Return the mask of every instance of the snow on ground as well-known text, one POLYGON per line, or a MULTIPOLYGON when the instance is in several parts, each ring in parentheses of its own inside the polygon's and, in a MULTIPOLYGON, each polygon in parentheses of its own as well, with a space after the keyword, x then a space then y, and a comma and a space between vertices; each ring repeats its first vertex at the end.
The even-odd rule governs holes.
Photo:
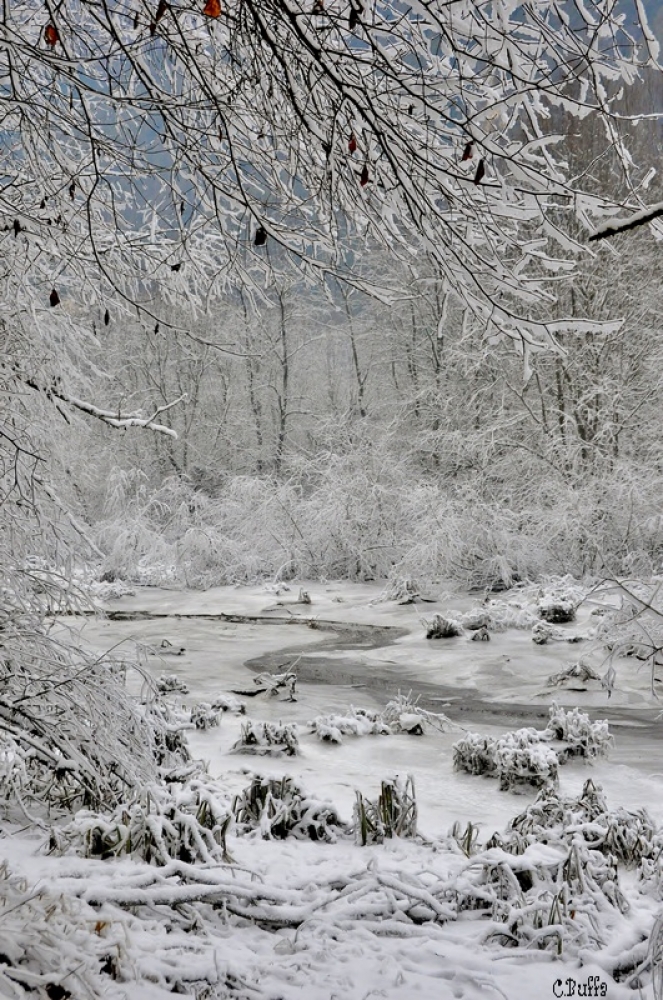
MULTIPOLYGON (((603 717, 626 705, 633 715, 612 728, 617 742, 609 758, 588 764, 573 761, 560 770, 561 793, 578 796, 587 777, 603 785, 610 807, 647 808, 657 823, 663 824, 663 761, 653 728, 649 679, 636 661, 620 660, 617 686, 609 702, 604 691, 558 691, 546 687, 547 678, 577 660, 589 643, 535 646, 528 631, 507 630, 482 643, 465 637, 427 642, 420 619, 469 610, 477 600, 448 590, 438 603, 401 606, 380 600, 380 585, 303 583, 314 603, 294 605, 298 586, 274 595, 263 588, 220 588, 196 594, 148 589, 107 603, 109 610, 169 615, 157 620, 67 622, 94 648, 139 657, 153 676, 176 672, 190 691, 173 699, 187 707, 228 692, 252 689, 254 675, 244 662, 271 653, 283 669, 296 665, 297 655, 278 651, 300 646, 310 664, 319 654, 330 684, 298 683, 295 702, 284 695, 244 697, 250 719, 298 724, 301 754, 276 758, 232 755, 244 717, 225 713, 218 728, 188 731, 191 749, 221 781, 229 799, 247 785, 252 773, 276 777, 290 775, 318 799, 332 801, 344 820, 351 821, 356 789, 375 799, 382 779, 397 774, 415 776, 420 832, 429 844, 397 840, 362 848, 346 840, 331 844, 230 835, 227 845, 236 865, 212 873, 246 893, 259 884, 272 896, 273 920, 260 926, 232 915, 222 919, 205 911, 198 932, 184 931, 180 913, 167 934, 162 921, 141 919, 119 904, 119 888, 128 886, 159 912, 155 868, 127 861, 103 862, 45 853, 43 835, 20 833, 3 839, 0 853, 14 873, 60 898, 80 897, 81 920, 101 932, 89 931, 91 943, 122 955, 123 976, 109 982, 104 996, 129 1000, 164 998, 163 963, 182 970, 183 981, 215 982, 217 991, 206 995, 274 1000, 306 997, 312 1000, 386 998, 390 1000, 503 997, 513 1000, 570 995, 571 986, 595 975, 613 1000, 633 994, 605 971, 605 956, 587 947, 569 957, 546 950, 515 950, 484 944, 485 924, 468 913, 463 921, 417 924, 396 915, 389 921, 377 919, 385 900, 398 900, 402 879, 436 884, 471 867, 472 860, 443 848, 453 822, 479 824, 482 842, 535 798, 498 791, 496 780, 453 771, 452 748, 463 729, 428 730, 426 735, 346 737, 340 746, 319 742, 306 725, 316 715, 353 706, 380 711, 388 697, 366 678, 386 676, 406 690, 417 681, 441 688, 439 711, 455 704, 449 688, 459 687, 487 703, 531 705, 536 716, 555 699, 567 707, 599 705, 603 717), (309 626, 309 620, 392 626, 408 631, 390 645, 375 649, 315 650, 331 633, 309 626), (188 619, 179 615, 222 614, 301 618, 294 624, 188 619), (336 671, 350 663, 352 682, 334 683, 336 671), (297 910, 306 916, 295 928, 285 917, 297 910), (638 709, 643 708, 643 729, 636 729, 638 709)), ((637 942, 640 925, 648 930, 661 903, 633 892, 629 898, 639 900, 628 925, 616 920, 608 950, 618 951, 627 925, 637 942)), ((510 728, 487 714, 488 724, 466 726, 490 736, 510 728)), ((570 634, 587 632, 592 624, 587 608, 567 630, 570 634)))

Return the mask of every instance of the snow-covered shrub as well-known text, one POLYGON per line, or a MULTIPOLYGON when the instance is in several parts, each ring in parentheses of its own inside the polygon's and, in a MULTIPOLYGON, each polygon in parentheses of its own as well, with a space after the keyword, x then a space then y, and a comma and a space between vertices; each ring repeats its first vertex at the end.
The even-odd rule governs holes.
POLYGON ((653 822, 645 810, 629 811, 623 808, 609 809, 602 789, 590 779, 584 783, 582 794, 576 798, 563 798, 554 787, 548 786, 542 789, 534 802, 510 822, 507 835, 494 834, 488 846, 498 846, 509 852, 520 854, 529 846, 558 840, 568 846, 581 840, 593 851, 600 852, 607 859, 631 868, 642 865, 643 859, 653 859, 660 853, 662 842, 653 822))
POLYGON ((294 670, 287 670, 283 672, 274 674, 264 672, 257 675, 253 678, 254 683, 260 692, 265 692, 272 696, 276 696, 283 691, 287 694, 287 700, 294 701, 296 689, 297 675, 294 670))
MULTIPOLYGON (((32 811, 42 805, 54 809, 97 808, 122 801, 131 791, 156 778, 157 765, 177 750, 168 748, 168 722, 153 703, 142 707, 128 692, 123 681, 127 665, 110 657, 100 658, 72 645, 60 643, 37 620, 6 617, 2 623, 3 656, 0 661, 0 742, 3 747, 1 768, 11 772, 2 790, 9 811, 14 803, 32 811)), ((140 673, 146 685, 150 684, 148 677, 140 673)))
POLYGON ((556 637, 556 631, 550 624, 540 621, 535 623, 532 629, 532 639, 535 644, 540 645, 544 645, 556 637))
POLYGON ((484 775, 493 776, 496 772, 495 748, 497 740, 474 733, 468 733, 465 737, 455 743, 453 747, 453 762, 455 770, 463 770, 473 775, 484 775))
POLYGON ((538 787, 558 780, 558 759, 556 753, 540 739, 539 733, 532 729, 521 729, 507 734, 497 740, 494 749, 495 764, 500 790, 517 790, 524 786, 538 787))
POLYGON ((417 834, 417 808, 413 776, 408 776, 405 780, 399 777, 382 781, 380 794, 376 802, 368 800, 357 790, 354 814, 354 826, 357 839, 362 846, 374 843, 382 843, 385 838, 399 837, 412 838, 417 834))
POLYGON ((239 700, 234 696, 230 695, 220 695, 215 698, 211 705, 212 709, 237 715, 246 715, 246 703, 239 700))
POLYGON ((86 857, 108 858, 131 855, 152 864, 163 865, 175 859, 189 863, 210 864, 228 860, 226 836, 231 816, 227 803, 214 785, 202 776, 179 783, 149 785, 134 798, 118 806, 109 814, 80 810, 68 825, 51 832, 51 849, 74 850, 86 857))
POLYGON ((588 715, 577 708, 567 711, 553 703, 550 710, 548 723, 545 731, 550 732, 552 739, 564 741, 565 746, 557 751, 560 763, 564 763, 568 759, 574 757, 592 758, 605 755, 614 742, 606 720, 599 720, 592 722, 588 715))
POLYGON ((398 576, 398 575, 389 579, 382 592, 379 599, 381 601, 393 601, 401 605, 411 604, 415 602, 419 599, 421 590, 417 581, 408 576, 398 576))
POLYGON ((607 602, 596 610, 601 613, 595 636, 611 653, 611 674, 615 674, 614 661, 615 657, 632 656, 648 664, 651 672, 651 687, 653 692, 661 681, 661 668, 663 664, 663 580, 656 576, 648 583, 628 580, 620 581, 610 581, 594 591, 593 598, 607 602))
POLYGON ((485 628, 490 632, 503 632, 511 628, 526 630, 532 628, 538 620, 534 606, 519 597, 507 600, 489 598, 481 605, 466 612, 452 613, 455 620, 465 629, 475 631, 481 628, 485 628))
POLYGON ((553 675, 548 678, 547 683, 548 687, 564 687, 573 690, 586 690, 588 684, 593 682, 595 687, 605 686, 601 677, 590 665, 581 661, 575 663, 553 675))
POLYGON ((190 721, 194 724, 197 729, 204 730, 219 726, 220 722, 220 713, 207 703, 199 703, 192 707, 190 713, 190 721))
POLYGON ((537 607, 538 612, 541 618, 546 622, 550 624, 564 624, 574 621, 576 617, 576 604, 574 600, 570 598, 555 594, 551 595, 546 595, 539 600, 537 607))
POLYGON ((230 752, 242 754, 271 755, 296 755, 299 751, 299 744, 296 724, 248 721, 241 726, 241 732, 239 740, 233 745, 230 752))
POLYGON ((456 725, 443 713, 436 713, 430 712, 420 707, 418 696, 413 699, 411 691, 406 694, 399 691, 396 697, 390 700, 382 711, 381 717, 385 724, 389 726, 392 732, 405 732, 416 735, 421 735, 424 731, 424 723, 444 733, 456 725))
POLYGON ((426 639, 445 639, 460 636, 462 633, 462 629, 458 622, 448 619, 437 613, 430 622, 425 621, 426 639))
POLYGON ((351 707, 343 714, 333 714, 316 716, 309 724, 310 731, 316 734, 321 741, 339 744, 343 742, 343 736, 387 735, 392 732, 391 728, 384 722, 380 713, 351 707))
POLYGON ((334 714, 318 716, 309 723, 311 730, 324 742, 341 743, 344 735, 360 736, 371 735, 391 735, 401 733, 424 735, 424 724, 428 724, 444 732, 454 724, 442 713, 431 713, 419 707, 416 700, 412 699, 411 693, 406 695, 399 692, 396 698, 390 700, 381 712, 352 707, 343 714, 334 714))
POLYGON ((187 695, 189 690, 186 684, 181 681, 177 674, 161 674, 156 683, 159 693, 164 694, 179 693, 187 695))
POLYGON ((476 641, 490 641, 491 636, 486 626, 482 626, 482 627, 474 631, 471 636, 471 640, 476 641))
POLYGON ((331 804, 319 801, 308 795, 287 775, 277 780, 256 775, 246 789, 235 797, 232 808, 239 834, 257 830, 264 839, 284 839, 288 837, 334 843, 338 832, 344 829, 336 811, 331 804))

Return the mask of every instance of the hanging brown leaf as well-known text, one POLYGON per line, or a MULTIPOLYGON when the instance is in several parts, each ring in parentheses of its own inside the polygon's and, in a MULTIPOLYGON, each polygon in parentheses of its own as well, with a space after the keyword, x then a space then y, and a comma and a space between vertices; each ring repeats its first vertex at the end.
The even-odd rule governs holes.
POLYGON ((49 298, 50 306, 55 307, 60 304, 60 297, 56 289, 52 289, 49 298))
POLYGON ((137 11, 134 16, 133 22, 133 26, 134 30, 137 30, 139 26, 139 14, 137 11))
POLYGON ((69 187, 69 195, 71 200, 74 200, 75 196, 76 186, 76 182, 72 181, 69 187))
POLYGON ((465 146, 462 154, 461 161, 464 162, 472 158, 473 156, 473 141, 469 141, 465 146))
POLYGON ((159 2, 156 13, 155 18, 155 22, 158 23, 164 15, 168 9, 168 5, 167 0, 159 0, 159 2))
POLYGON ((40 209, 45 209, 47 200, 44 196, 40 204, 40 209))
POLYGON ((220 0, 206 0, 206 2, 202 12, 205 16, 212 18, 218 18, 221 14, 222 10, 220 0))
POLYGON ((154 330, 154 335, 159 334, 160 327, 158 321, 155 325, 154 330))
POLYGON ((181 214, 184 214, 185 210, 185 202, 183 199, 180 204, 180 210, 181 214))
POLYGON ((20 223, 18 219, 15 219, 13 223, 13 227, 14 237, 17 237, 18 235, 22 230, 21 224, 20 223))
POLYGON ((474 184, 480 184, 485 174, 485 162, 483 158, 479 162, 476 173, 474 179, 474 184))
POLYGON ((369 173, 367 164, 365 165, 361 173, 360 180, 360 184, 362 187, 366 186, 369 182, 369 173))
POLYGON ((350 31, 354 31, 359 23, 359 12, 353 7, 351 7, 348 22, 348 26, 350 31))
POLYGON ((319 15, 324 13, 324 0, 314 0, 312 11, 315 14, 319 15))
POLYGON ((357 140, 353 132, 350 136, 348 143, 348 149, 351 155, 357 150, 357 140))
POLYGON ((47 44, 52 48, 59 42, 59 35, 56 27, 50 22, 45 28, 44 37, 47 44))
POLYGON ((104 326, 108 326, 110 322, 110 314, 108 309, 106 309, 104 315, 104 326))
POLYGON ((178 272, 180 271, 182 266, 182 262, 178 262, 178 263, 171 265, 171 272, 178 272))
POLYGON ((267 238, 267 233, 263 226, 259 226, 255 233, 254 244, 256 246, 262 246, 266 244, 267 238))

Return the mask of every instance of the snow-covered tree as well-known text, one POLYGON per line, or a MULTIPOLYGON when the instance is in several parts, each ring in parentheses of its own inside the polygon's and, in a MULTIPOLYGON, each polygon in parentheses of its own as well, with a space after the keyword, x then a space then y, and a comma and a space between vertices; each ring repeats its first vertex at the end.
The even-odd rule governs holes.
POLYGON ((4 142, 3 210, 7 261, 20 280, 20 296, 58 305, 71 282, 92 302, 108 287, 154 313, 154 281, 193 295, 262 266, 269 270, 266 243, 291 251, 310 274, 323 271, 352 274, 358 234, 406 256, 426 247, 447 283, 494 329, 539 344, 574 323, 550 323, 531 305, 548 295, 540 264, 556 272, 550 245, 567 252, 573 244, 563 231, 565 213, 575 214, 588 230, 601 200, 566 175, 562 137, 570 118, 595 111, 610 143, 622 152, 611 103, 621 87, 658 58, 640 1, 598 0, 589 6, 564 0, 456 0, 430 3, 369 0, 256 0, 114 3, 67 0, 36 7, 27 0, 4 7, 0 61, 4 142))

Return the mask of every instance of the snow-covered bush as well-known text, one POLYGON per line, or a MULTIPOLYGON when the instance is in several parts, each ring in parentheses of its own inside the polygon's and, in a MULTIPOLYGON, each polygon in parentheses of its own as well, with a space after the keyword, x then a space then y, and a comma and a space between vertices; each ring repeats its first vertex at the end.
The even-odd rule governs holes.
POLYGON ((136 796, 106 814, 83 810, 78 812, 69 824, 51 831, 51 849, 74 850, 86 857, 112 858, 126 855, 139 858, 151 864, 164 865, 175 859, 191 864, 195 863, 210 864, 228 860, 226 836, 231 816, 228 804, 214 784, 202 776, 179 783, 148 785, 136 796))
POLYGON ((431 713, 419 707, 417 699, 413 700, 411 694, 399 693, 396 698, 390 700, 381 712, 352 707, 343 714, 319 715, 308 724, 313 732, 324 742, 341 743, 343 736, 388 735, 407 733, 411 735, 423 735, 425 723, 444 732, 454 724, 442 713, 431 713))
POLYGON ((277 780, 256 775, 248 787, 234 799, 232 808, 239 834, 257 830, 263 839, 284 839, 288 837, 334 843, 338 833, 345 828, 332 804, 319 801, 307 795, 289 775, 277 780))
POLYGON ((207 703, 199 703, 192 707, 190 713, 190 721, 194 724, 197 729, 204 730, 219 726, 220 722, 220 712, 207 703))
POLYGON ((517 790, 524 786, 538 787, 550 783, 555 783, 558 778, 558 759, 556 753, 540 739, 539 733, 532 729, 522 729, 507 734, 496 741, 494 750, 495 764, 500 790, 517 790))
POLYGON ((357 790, 354 814, 354 824, 357 841, 363 846, 374 843, 382 843, 385 838, 399 837, 412 838, 417 835, 417 807, 413 776, 409 776, 405 779, 397 778, 382 781, 381 788, 377 801, 373 802, 365 798, 357 790))
POLYGON ((573 690, 586 690, 588 685, 592 684, 597 688, 605 686, 602 678, 594 668, 580 660, 548 678, 547 683, 548 687, 561 687, 573 690))
POLYGON ((468 733, 465 737, 455 743, 453 747, 453 762, 455 770, 463 770, 473 775, 484 775, 493 776, 496 772, 496 764, 495 753, 496 739, 485 737, 475 733, 468 733))
POLYGON ((573 599, 559 595, 546 595, 539 600, 537 608, 540 616, 544 621, 550 624, 564 624, 574 621, 576 617, 576 605, 573 599))
MULTIPOLYGON (((141 707, 128 692, 123 681, 127 663, 93 656, 72 644, 60 644, 39 624, 7 618, 2 627, 3 656, 0 662, 0 741, 3 746, 1 768, 8 773, 2 789, 9 810, 12 802, 29 811, 44 804, 53 809, 97 808, 118 803, 139 786, 155 779, 157 766, 178 750, 170 738, 168 721, 153 700, 141 707)), ((142 679, 149 688, 149 678, 141 674, 142 679)))
POLYGON ((427 639, 445 639, 460 636, 462 633, 462 629, 458 622, 446 618, 441 615, 436 614, 430 622, 424 621, 427 639))
POLYGON ((296 725, 270 722, 258 722, 249 720, 241 726, 240 738, 231 749, 231 753, 265 755, 296 755, 299 751, 299 743, 296 725))
POLYGON ((552 738, 564 742, 565 746, 557 751, 561 763, 572 757, 592 758, 605 755, 614 742, 606 720, 599 720, 592 722, 588 715, 577 708, 567 711, 554 704, 550 710, 548 723, 545 732, 549 732, 552 738))
POLYGON ((211 706, 213 710, 218 710, 224 713, 228 713, 238 715, 246 715, 246 703, 241 701, 232 695, 219 695, 214 700, 211 706))
POLYGON ((343 736, 387 735, 392 732, 391 728, 384 722, 380 713, 351 707, 343 714, 337 714, 321 715, 314 718, 309 724, 311 732, 316 734, 321 741, 339 744, 343 742, 343 736))
POLYGON ((164 694, 178 693, 187 694, 189 690, 186 684, 180 680, 177 674, 161 674, 156 683, 159 693, 164 694))

